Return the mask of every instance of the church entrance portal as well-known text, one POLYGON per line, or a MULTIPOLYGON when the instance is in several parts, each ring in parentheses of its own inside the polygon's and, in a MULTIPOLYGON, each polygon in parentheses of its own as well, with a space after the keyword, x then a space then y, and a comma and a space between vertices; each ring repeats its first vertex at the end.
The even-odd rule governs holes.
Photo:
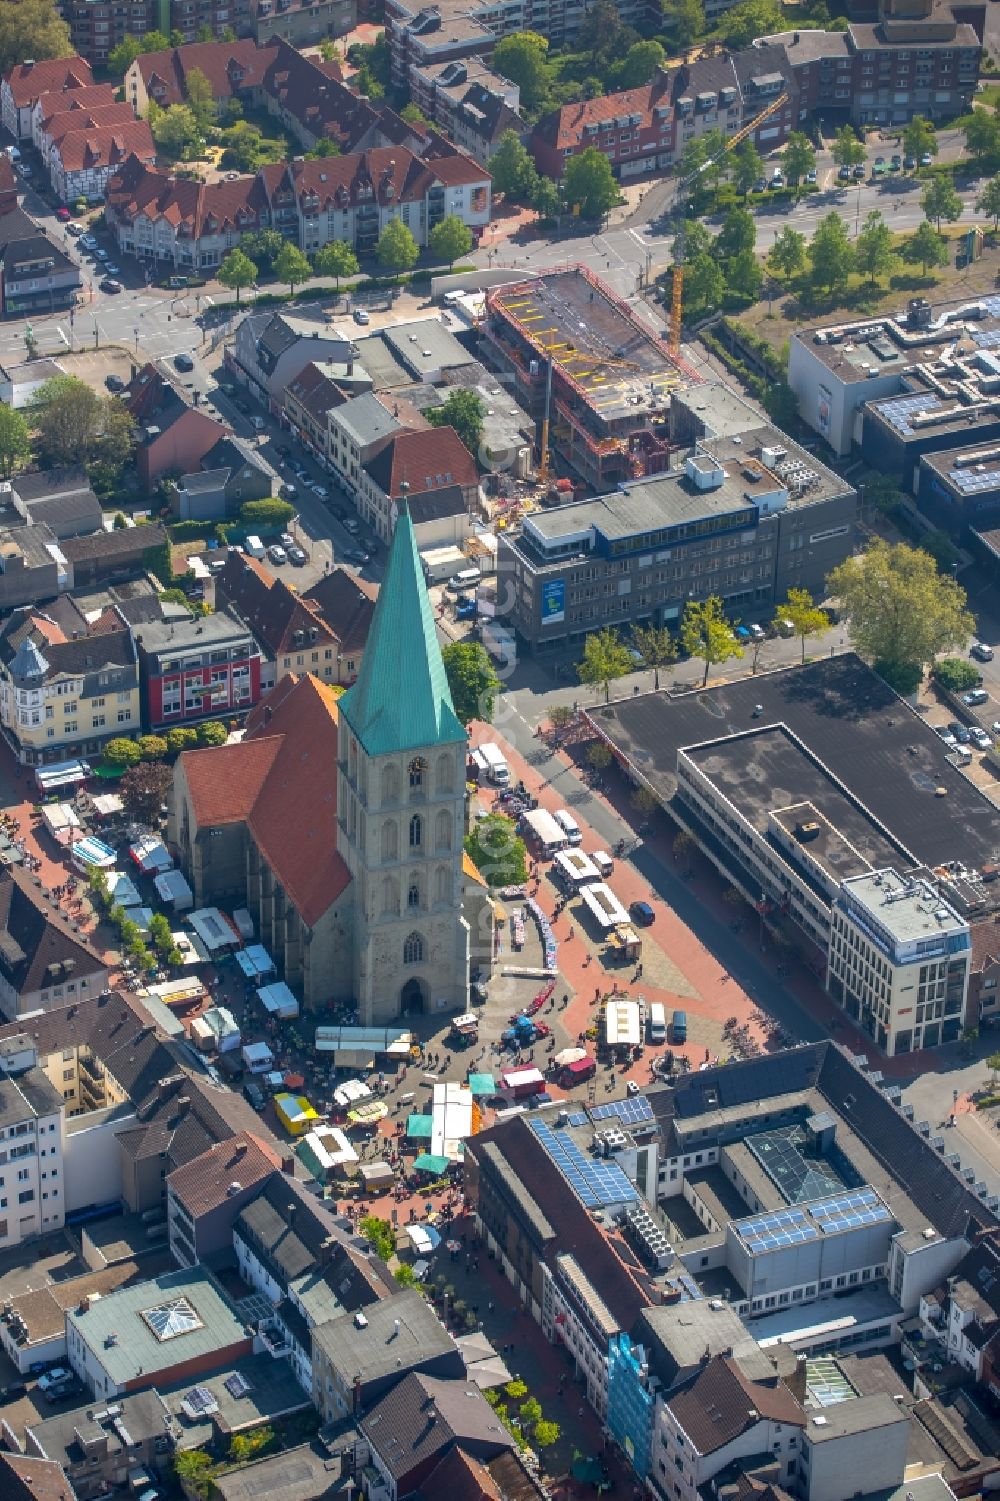
POLYGON ((426 991, 424 983, 420 980, 415 978, 407 981, 402 988, 400 996, 400 1011, 402 1015, 422 1014, 426 1009, 426 991))

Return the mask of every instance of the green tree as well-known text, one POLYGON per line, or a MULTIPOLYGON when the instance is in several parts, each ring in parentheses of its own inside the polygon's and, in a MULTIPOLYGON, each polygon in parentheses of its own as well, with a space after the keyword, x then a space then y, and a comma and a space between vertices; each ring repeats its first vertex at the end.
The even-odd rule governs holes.
POLYGON ((194 116, 200 133, 204 135, 214 124, 216 116, 215 101, 211 84, 205 73, 199 67, 194 67, 186 72, 185 85, 186 101, 194 116))
POLYGON ((389 272, 397 276, 411 269, 419 257, 419 247, 410 229, 397 218, 393 218, 388 223, 379 237, 376 248, 376 257, 380 265, 389 272))
POLYGON ((400 1262, 394 1272, 394 1278, 400 1285, 407 1288, 418 1286, 417 1278, 412 1267, 408 1263, 400 1262))
POLYGON ((683 305, 685 314, 711 311, 715 311, 721 304, 725 295, 726 284, 722 268, 709 253, 699 255, 685 270, 683 288, 683 305))
POLYGON ((801 233, 786 225, 779 232, 772 246, 767 262, 769 272, 773 275, 789 280, 801 274, 806 265, 806 237, 801 233))
POLYGON ((532 192, 538 177, 534 163, 529 153, 513 129, 503 132, 495 152, 490 160, 490 170, 495 191, 512 201, 526 201, 532 192))
POLYGON ((634 665, 628 649, 615 629, 607 628, 587 635, 584 646, 584 655, 576 670, 581 681, 585 684, 603 689, 605 701, 609 701, 611 684, 632 671, 634 665))
POLYGON ((707 254, 714 256, 714 238, 706 226, 696 219, 687 219, 683 223, 679 232, 675 237, 672 252, 675 263, 690 265, 701 256, 707 254))
POLYGON ((240 521, 249 528, 280 527, 286 526, 292 519, 295 513, 295 508, 291 503, 275 497, 265 497, 261 499, 243 502, 240 508, 240 521))
POLYGON ((848 235, 847 226, 837 211, 832 211, 818 224, 807 252, 813 281, 816 285, 832 294, 846 290, 850 274, 854 264, 854 253, 848 235))
POLYGON ((117 767, 131 767, 137 765, 141 758, 141 752, 138 745, 134 740, 123 737, 116 737, 108 741, 103 749, 103 759, 107 765, 117 767))
POLYGON ((727 288, 730 292, 754 301, 759 297, 763 283, 763 270, 752 248, 742 251, 728 262, 725 269, 725 279, 727 288))
POLYGON ((439 427, 449 426, 455 429, 464 445, 473 456, 477 456, 483 435, 485 415, 485 407, 481 397, 472 389, 460 388, 452 391, 451 395, 439 407, 427 409, 424 414, 431 425, 439 427))
POLYGON ((50 467, 89 463, 100 459, 113 467, 121 465, 130 452, 134 429, 132 418, 122 403, 112 398, 104 398, 79 378, 71 376, 56 376, 39 387, 30 410, 30 419, 35 428, 38 452, 43 464, 50 467))
POLYGON ((564 169, 563 190, 566 201, 571 206, 578 205, 582 218, 601 221, 618 201, 620 193, 607 156, 595 147, 589 147, 571 157, 564 169))
POLYGON ((494 669, 491 657, 484 646, 477 642, 452 642, 442 648, 442 657, 456 714, 465 727, 473 720, 492 722, 496 694, 500 687, 500 682, 494 669))
POLYGON ((188 727, 176 727, 167 731, 166 737, 168 754, 175 755, 195 746, 198 738, 196 729, 188 727))
POLYGON ((753 251, 756 240, 756 227, 754 217, 747 208, 740 206, 735 206, 727 212, 715 242, 715 252, 723 261, 736 256, 746 251, 753 251))
POLYGON ((733 181, 738 193, 747 194, 762 175, 764 166, 762 157, 754 144, 752 137, 748 137, 731 155, 733 167, 733 181))
POLYGON ((668 628, 653 625, 645 626, 638 625, 633 628, 632 635, 633 643, 641 658, 644 666, 654 671, 654 686, 658 691, 660 684, 659 675, 660 669, 670 665, 677 659, 677 643, 668 628))
POLYGON ((29 457, 31 452, 30 431, 28 424, 22 412, 6 405, 0 405, 0 474, 5 479, 9 479, 15 470, 29 457))
POLYGON ((198 726, 198 743, 200 747, 210 747, 224 745, 229 737, 224 725, 218 721, 207 721, 198 726))
POLYGON ((222 140, 224 147, 222 162, 224 167, 246 173, 255 172, 270 153, 265 147, 263 136, 259 127, 247 121, 239 121, 222 131, 222 140))
POLYGON ((159 761, 143 761, 127 768, 121 778, 118 789, 126 814, 130 819, 147 826, 154 826, 159 820, 161 807, 172 784, 173 777, 171 768, 159 761))
POLYGON ((816 155, 814 147, 808 137, 802 131, 791 131, 782 156, 782 166, 788 182, 794 185, 816 168, 816 155))
POLYGON ((240 249, 257 265, 261 272, 270 271, 277 257, 287 242, 279 231, 271 228, 263 229, 249 232, 241 237, 240 249))
POLYGON ((631 46, 617 68, 615 81, 619 89, 630 89, 640 87, 652 81, 666 57, 666 51, 657 40, 641 40, 631 46))
POLYGON ((71 56, 74 52, 69 27, 61 17, 54 0, 8 0, 0 8, 0 73, 5 75, 19 63, 29 58, 37 61, 71 56))
POLYGON ((1000 1052, 996 1052, 985 1059, 986 1067, 989 1069, 991 1077, 990 1081, 991 1087, 995 1088, 997 1083, 997 1077, 1000 1072, 1000 1052))
POLYGON ((854 246, 856 270, 869 276, 873 285, 878 277, 889 274, 895 262, 896 256, 892 234, 881 213, 873 210, 867 215, 854 246))
MULTIPOLYGON (((976 211, 993 219, 995 230, 1000 228, 1000 174, 991 178, 982 189, 976 203, 976 211)), ((1000 121, 997 121, 998 132, 1000 132, 1000 121)), ((977 116, 981 115, 982 111, 976 111, 977 116)))
POLYGON ((523 840, 517 835, 515 821, 501 814, 490 814, 486 818, 478 820, 464 842, 464 849, 490 887, 499 887, 522 883, 527 877, 527 851, 523 840))
POLYGON ((295 285, 301 285, 310 279, 313 273, 311 264, 305 254, 290 242, 286 242, 275 259, 273 267, 274 276, 280 282, 288 285, 290 293, 294 295, 295 285))
POLYGON ((374 1215, 365 1215, 359 1221, 359 1232, 373 1247, 382 1260, 387 1262, 396 1252, 396 1233, 389 1222, 374 1215))
POLYGON ((576 45, 580 51, 589 54, 590 62, 594 69, 605 70, 610 62, 623 54, 635 34, 623 26, 616 0, 595 0, 587 9, 582 23, 577 34, 576 45))
POLYGON ((257 265, 240 249, 236 248, 225 257, 216 274, 217 278, 225 287, 236 292, 238 306, 242 289, 256 283, 259 274, 257 265))
POLYGON ((836 133, 831 151, 834 162, 840 167, 845 166, 851 168, 864 164, 866 157, 865 146, 858 138, 852 126, 844 124, 836 133))
POLYGON ((539 1451, 543 1450, 556 1444, 559 1440, 561 1433, 559 1425, 553 1421, 544 1419, 536 1423, 532 1437, 532 1443, 534 1448, 539 1451))
POLYGON ((138 39, 132 36, 125 36, 123 40, 108 53, 107 62, 108 71, 115 77, 122 77, 128 70, 137 57, 142 54, 142 48, 138 39))
POLYGON ((801 656, 804 663, 806 642, 807 638, 815 635, 822 636, 830 629, 830 620, 826 612, 815 605, 812 595, 808 591, 798 588, 790 588, 783 603, 776 610, 775 624, 786 619, 791 622, 801 640, 801 656))
POLYGON ((341 277, 354 277, 359 272, 359 261, 352 248, 347 242, 340 240, 332 240, 315 253, 313 260, 315 274, 319 276, 334 276, 338 292, 341 277))
POLYGON ((141 756, 144 761, 162 760, 167 755, 167 743, 164 737, 154 734, 146 734, 139 737, 138 742, 141 756))
POLYGON ((400 117, 408 123, 415 125, 422 128, 427 128, 430 123, 420 110, 418 106, 410 102, 399 111, 400 117))
POLYGON ((551 220, 557 218, 562 206, 562 200, 559 186, 553 179, 539 175, 530 196, 530 206, 542 219, 551 220))
POLYGON ((157 146, 166 153, 180 159, 184 154, 201 145, 202 134, 193 110, 186 104, 172 104, 165 109, 150 115, 151 129, 157 146))
POLYGON ((327 135, 318 139, 313 148, 305 153, 306 159, 324 159, 337 157, 342 154, 339 145, 327 135))
POLYGON ((701 0, 662 0, 662 15, 665 31, 677 50, 685 50, 707 31, 704 6, 701 0))
POLYGON ((214 1462, 208 1453, 199 1449, 190 1449, 176 1452, 172 1459, 173 1474, 185 1492, 197 1496, 200 1501, 207 1501, 214 1489, 214 1462))
POLYGON ((944 238, 926 218, 912 234, 903 241, 900 248, 902 259, 908 264, 920 266, 924 276, 931 267, 944 266, 948 261, 948 253, 947 244, 944 238))
POLYGON ((492 65, 496 72, 519 87, 522 108, 531 115, 545 108, 550 88, 550 71, 548 63, 548 39, 534 31, 523 31, 501 38, 492 53, 492 65))
POLYGON ((429 248, 434 255, 452 267, 456 260, 472 251, 473 237, 470 228, 456 215, 447 215, 430 230, 428 237, 429 248))
POLYGON ((733 658, 743 658, 743 650, 733 628, 724 615, 722 599, 712 596, 703 601, 688 601, 681 620, 680 639, 686 654, 705 660, 705 668, 702 687, 707 683, 710 668, 733 658))
POLYGON ((528 1387, 526 1383, 518 1378, 514 1378, 505 1384, 504 1389, 504 1395, 513 1401, 519 1401, 527 1396, 528 1392, 528 1387))
POLYGON ((781 32, 785 26, 784 15, 778 0, 742 0, 742 2, 723 15, 718 28, 726 44, 732 49, 741 50, 748 47, 759 37, 781 32))
POLYGON ((940 574, 929 552, 900 543, 893 546, 877 539, 864 554, 846 559, 827 579, 827 589, 839 602, 841 614, 849 623, 855 647, 866 660, 887 664, 890 669, 903 668, 919 671, 942 651, 964 644, 974 630, 974 620, 966 608, 966 593, 952 577, 940 574))
POLYGON ((939 232, 942 220, 951 223, 957 221, 963 212, 963 201, 953 185, 951 179, 942 174, 931 179, 921 194, 921 206, 927 218, 933 221, 939 232))
POLYGON ((143 55, 166 50, 183 44, 183 36, 178 40, 173 32, 170 36, 159 30, 154 30, 145 34, 139 39, 140 51, 143 55))
POLYGON ((990 164, 995 164, 1000 155, 1000 118, 981 109, 974 109, 961 125, 964 134, 967 154, 980 169, 990 164))
POLYGON ((149 923, 149 937, 155 949, 159 952, 165 954, 173 948, 173 937, 168 919, 164 914, 155 912, 149 923))
POLYGON ((919 160, 925 153, 935 157, 938 152, 938 144, 934 128, 926 118, 916 114, 903 129, 902 140, 905 152, 919 160))
POLYGON ((530 1397, 519 1406, 518 1414, 522 1427, 530 1431, 542 1419, 543 1411, 540 1403, 536 1398, 530 1397))

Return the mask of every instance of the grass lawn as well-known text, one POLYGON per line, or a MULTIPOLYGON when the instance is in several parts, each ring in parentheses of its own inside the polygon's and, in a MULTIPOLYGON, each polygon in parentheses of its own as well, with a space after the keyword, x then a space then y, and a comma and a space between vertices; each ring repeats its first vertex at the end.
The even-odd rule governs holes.
MULTIPOLYGON (((945 303, 995 292, 1000 268, 1000 244, 991 236, 987 237, 981 259, 960 270, 955 265, 956 242, 969 228, 961 224, 943 227, 942 233, 949 242, 949 264, 924 276, 919 268, 899 263, 887 283, 883 280, 872 286, 868 278, 852 275, 847 293, 831 299, 821 293, 788 291, 774 297, 770 318, 766 298, 759 301, 736 316, 779 350, 792 333, 811 323, 822 324, 840 317, 862 317, 900 311, 909 297, 923 296, 933 303, 945 303)), ((907 237, 899 234, 897 241, 907 237)))
POLYGON ((1000 82, 994 83, 984 82, 981 88, 974 96, 974 104, 994 110, 1000 101, 1000 82))

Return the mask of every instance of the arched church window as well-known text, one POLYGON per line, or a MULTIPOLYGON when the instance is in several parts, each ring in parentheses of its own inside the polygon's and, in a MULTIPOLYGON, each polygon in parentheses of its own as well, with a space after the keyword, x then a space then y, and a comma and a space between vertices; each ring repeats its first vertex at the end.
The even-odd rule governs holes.
POLYGON ((418 909, 421 905, 421 893, 419 881, 412 881, 408 887, 407 900, 407 905, 409 909, 418 909))
POLYGON ((408 965, 422 962, 424 951, 423 941, 420 933, 412 932, 405 939, 403 947, 403 962, 408 965))
POLYGON ((424 786, 427 769, 427 763, 425 759, 418 756, 413 759, 409 766, 409 784, 411 789, 419 789, 424 786))
POLYGON ((410 820, 409 825, 409 844, 411 849, 419 849, 422 845, 422 818, 418 815, 413 815, 410 820))
POLYGON ((383 861, 391 861, 398 858, 398 834, 396 822, 390 819, 382 825, 381 842, 383 861))
POLYGON ((452 830, 452 815, 442 808, 437 814, 435 826, 435 845, 438 850, 446 850, 451 848, 452 830))

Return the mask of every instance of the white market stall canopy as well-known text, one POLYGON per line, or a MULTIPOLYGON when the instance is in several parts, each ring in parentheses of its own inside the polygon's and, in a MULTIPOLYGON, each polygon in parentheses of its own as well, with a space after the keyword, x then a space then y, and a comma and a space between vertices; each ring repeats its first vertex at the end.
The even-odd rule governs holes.
POLYGON ((309 1154, 315 1161, 316 1165, 324 1177, 339 1168, 349 1168, 358 1162, 358 1154, 345 1133, 337 1127, 323 1125, 307 1133, 296 1148, 297 1155, 308 1162, 309 1154))
POLYGON ((254 924, 248 908, 237 908, 232 914, 232 919, 244 942, 251 943, 254 938, 254 924))
POLYGON ((190 912, 187 919, 210 954, 229 948, 235 948, 240 941, 235 929, 229 924, 221 910, 215 907, 209 907, 190 912))
POLYGON ((213 1007, 204 1012, 201 1019, 213 1034, 220 1052, 238 1048, 241 1038, 240 1029, 232 1012, 226 1007, 213 1007))
POLYGON ((187 966, 196 965, 207 962, 209 955, 197 935, 178 930, 172 930, 171 935, 174 946, 181 956, 182 963, 187 966))
POLYGON ((372 1092, 368 1085, 358 1079, 349 1079, 335 1089, 333 1093, 333 1099, 336 1104, 346 1109, 359 1101, 370 1097, 372 1092))
POLYGON ((72 803, 59 802, 54 804, 46 804, 42 806, 42 815, 45 826, 52 837, 61 845, 69 844, 76 836, 75 831, 80 828, 80 820, 72 803))
POLYGON ((92 836, 89 836, 71 846, 71 858, 76 867, 85 872, 91 867, 107 870, 114 866, 116 857, 114 849, 92 836))
POLYGON ((150 993, 157 996, 166 1004, 190 1004, 201 999, 205 994, 205 989, 201 981, 195 976, 188 976, 162 982, 146 987, 150 993))
POLYGON ((442 1082, 434 1085, 432 1097, 432 1127, 430 1151, 432 1155, 445 1157, 453 1162, 462 1156, 464 1142, 472 1133, 473 1095, 467 1087, 456 1082, 442 1082))
POLYGON ((611 890, 606 884, 597 884, 583 887, 580 893, 582 899, 597 923, 604 931, 621 925, 628 925, 630 921, 629 913, 611 890))
POLYGON ((155 876, 154 885, 161 900, 176 912, 186 911, 193 907, 194 896, 191 887, 180 870, 172 869, 155 876))
POLYGON ((91 776, 91 768, 85 761, 71 760, 40 767, 35 770, 36 781, 43 794, 75 785, 91 776))
POLYGON ((299 1004, 293 993, 285 982, 277 982, 260 988, 256 994, 268 1012, 280 1019, 290 1019, 299 1016, 299 1004))
POLYGON ((621 1046, 637 1047, 642 1043, 641 1010, 639 1003, 635 1001, 608 1001, 605 1014, 606 1030, 606 1039, 609 1046, 621 1046))
POLYGON ((407 1057, 412 1043, 412 1032, 398 1028, 374 1028, 326 1026, 320 1026, 316 1028, 315 1050, 325 1052, 362 1054, 367 1056, 382 1055, 398 1058, 407 1057))
POLYGON ((253 1073, 260 1073, 268 1071, 274 1062, 273 1055, 266 1043, 260 1042, 244 1045, 241 1051, 245 1066, 253 1073))
POLYGON ((140 931, 141 936, 148 937, 150 923, 154 915, 153 909, 145 906, 128 906, 123 908, 126 918, 136 924, 140 931))
POLYGON ((240 969, 246 978, 252 982, 256 982, 275 971, 275 965, 270 955, 262 945, 252 944, 236 953, 236 961, 240 969))
POLYGON ((135 906, 140 906, 142 902, 141 894, 129 876, 123 872, 112 870, 107 872, 106 876, 109 894, 113 903, 122 907, 135 906))
POLYGON ((95 812, 99 817, 106 818, 116 817, 124 813, 124 804, 120 795, 112 793, 99 793, 90 796, 90 802, 95 812))
POLYGON ((141 871, 148 874, 165 872, 173 867, 173 860, 163 841, 157 837, 152 835, 132 843, 129 847, 130 856, 141 871))

